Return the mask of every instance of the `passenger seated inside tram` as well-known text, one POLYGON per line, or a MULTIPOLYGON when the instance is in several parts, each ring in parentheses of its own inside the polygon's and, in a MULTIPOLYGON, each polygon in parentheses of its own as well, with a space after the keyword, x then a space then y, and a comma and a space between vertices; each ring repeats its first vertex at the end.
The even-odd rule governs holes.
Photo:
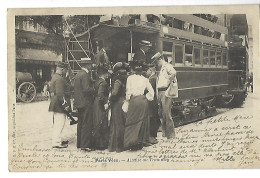
POLYGON ((128 24, 135 24, 135 20, 138 19, 140 20, 140 14, 133 14, 135 15, 130 15, 130 20, 129 18, 128 24))
POLYGON ((147 17, 147 21, 152 23, 159 24, 160 24, 160 18, 157 16, 152 14, 148 14, 147 17))
POLYGON ((221 59, 217 59, 217 66, 221 66, 221 59))
POLYGON ((185 66, 192 66, 192 57, 191 56, 187 56, 186 55, 185 66))

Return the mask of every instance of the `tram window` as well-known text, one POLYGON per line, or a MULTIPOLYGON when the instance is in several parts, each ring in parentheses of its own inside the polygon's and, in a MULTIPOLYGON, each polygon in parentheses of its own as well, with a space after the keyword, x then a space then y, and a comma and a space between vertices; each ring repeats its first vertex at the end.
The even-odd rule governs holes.
POLYGON ((192 25, 191 23, 185 22, 184 25, 184 30, 187 31, 191 32, 193 30, 192 25))
POLYGON ((163 51, 170 52, 172 52, 172 46, 173 46, 172 42, 169 42, 163 41, 163 51))
POLYGON ((217 39, 220 39, 221 35, 221 33, 220 32, 216 32, 215 36, 213 36, 217 39))
POLYGON ((210 51, 210 65, 215 66, 216 63, 215 58, 215 51, 210 51))
POLYGON ((209 35, 209 29, 205 28, 202 28, 202 35, 207 36, 209 35))
POLYGON ((185 45, 185 54, 192 54, 193 48, 193 46, 189 45, 185 45))
POLYGON ((202 32, 202 27, 195 25, 194 26, 194 33, 199 34, 203 33, 202 32))
POLYGON ((184 24, 185 22, 177 19, 173 19, 173 23, 172 24, 173 28, 175 28, 183 30, 184 28, 184 24))
POLYGON ((194 63, 196 64, 200 64, 200 49, 196 48, 194 48, 194 63))
POLYGON ((217 67, 220 67, 221 65, 221 52, 217 52, 216 59, 216 63, 217 67))
POLYGON ((193 46, 189 45, 185 45, 185 65, 188 66, 192 66, 192 60, 193 46))
POLYGON ((175 45, 175 63, 183 63, 183 46, 175 45))
POLYGON ((172 63, 173 59, 172 55, 172 51, 173 49, 172 48, 173 44, 174 43, 170 42, 163 41, 163 55, 168 58, 167 62, 172 63))
POLYGON ((209 65, 208 51, 209 50, 203 50, 203 65, 209 65))
POLYGON ((223 63, 222 61, 223 66, 227 66, 227 54, 225 53, 221 54, 223 55, 223 63))
POLYGON ((185 66, 192 66, 192 56, 190 55, 186 55, 185 60, 185 66))
POLYGON ((164 60, 169 63, 172 64, 173 64, 173 59, 172 54, 169 54, 169 52, 167 53, 163 53, 164 60))

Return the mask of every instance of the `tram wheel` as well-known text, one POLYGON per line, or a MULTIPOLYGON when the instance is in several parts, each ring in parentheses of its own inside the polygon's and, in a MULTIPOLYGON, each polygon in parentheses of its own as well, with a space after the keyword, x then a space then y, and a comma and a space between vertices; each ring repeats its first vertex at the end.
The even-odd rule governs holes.
POLYGON ((224 95, 217 96, 216 103, 216 105, 217 107, 230 108, 240 107, 243 103, 246 97, 246 94, 244 93, 234 94, 230 94, 226 93, 228 94, 222 94, 224 95))

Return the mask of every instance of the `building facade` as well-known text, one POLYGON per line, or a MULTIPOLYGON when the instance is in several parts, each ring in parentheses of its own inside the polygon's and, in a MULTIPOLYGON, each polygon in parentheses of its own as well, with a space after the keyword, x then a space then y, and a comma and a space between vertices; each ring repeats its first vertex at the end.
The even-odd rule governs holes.
POLYGON ((45 82, 51 81, 51 76, 55 71, 56 65, 58 61, 62 61, 62 50, 64 50, 63 43, 63 37, 56 34, 49 34, 46 29, 42 26, 38 24, 34 24, 29 21, 16 21, 15 36, 16 44, 15 42, 16 52, 16 72, 29 72, 32 76, 35 83, 36 89, 37 87, 37 92, 41 92, 45 82))

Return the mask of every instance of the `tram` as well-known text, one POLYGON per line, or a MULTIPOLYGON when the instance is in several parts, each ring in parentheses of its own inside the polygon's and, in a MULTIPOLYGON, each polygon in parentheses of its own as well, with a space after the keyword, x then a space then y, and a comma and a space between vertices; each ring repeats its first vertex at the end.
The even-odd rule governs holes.
MULTIPOLYGON (((172 64, 177 72, 178 86, 178 98, 173 99, 173 104, 172 113, 177 126, 196 121, 216 114, 216 106, 227 107, 237 107, 241 105, 246 97, 246 91, 244 85, 243 77, 245 77, 245 66, 247 58, 247 52, 241 48, 235 47, 229 49, 227 40, 228 28, 215 22, 200 17, 196 14, 192 15, 184 14, 180 15, 176 14, 164 14, 156 15, 148 14, 143 22, 141 15, 133 15, 126 21, 123 20, 106 23, 101 23, 92 27, 87 31, 79 35, 75 35, 66 41, 66 58, 70 65, 72 73, 76 73, 80 68, 80 63, 87 63, 92 64, 94 55, 99 49, 103 45, 110 42, 112 47, 108 53, 111 63, 132 61, 136 50, 138 49, 138 43, 142 40, 149 40, 153 45, 148 54, 150 57, 157 52, 162 52, 168 63, 172 64)), ((120 19, 127 19, 122 17, 120 19)))

